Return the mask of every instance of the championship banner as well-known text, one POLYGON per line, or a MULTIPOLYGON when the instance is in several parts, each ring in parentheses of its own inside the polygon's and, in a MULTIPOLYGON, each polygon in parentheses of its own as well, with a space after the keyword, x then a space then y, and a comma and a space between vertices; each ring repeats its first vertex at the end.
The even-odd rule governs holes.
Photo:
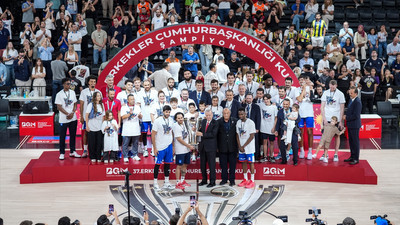
MULTIPOLYGON (((129 70, 135 65, 139 63, 142 59, 155 53, 168 48, 185 44, 209 44, 218 46, 242 53, 256 62, 268 72, 279 85, 284 85, 284 81, 286 77, 292 77, 294 86, 299 86, 298 79, 283 58, 264 42, 257 38, 249 35, 237 29, 230 27, 221 25, 201 24, 184 24, 178 25, 168 26, 146 34, 135 40, 122 49, 107 65, 99 77, 100 81, 104 81, 107 75, 114 75, 114 82, 118 83, 129 70)), ((100 89, 106 84, 103 82, 98 82, 96 88, 100 89)))

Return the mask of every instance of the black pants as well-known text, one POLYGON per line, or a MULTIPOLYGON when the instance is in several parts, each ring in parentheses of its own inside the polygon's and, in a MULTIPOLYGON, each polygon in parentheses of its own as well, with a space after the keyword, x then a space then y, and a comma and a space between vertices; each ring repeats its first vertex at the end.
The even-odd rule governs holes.
MULTIPOLYGON (((291 147, 293 151, 293 162, 296 163, 298 162, 298 148, 299 150, 298 143, 298 137, 296 133, 295 135, 295 131, 292 136, 292 143, 291 141, 292 146, 291 147)), ((286 156, 286 147, 285 142, 284 140, 280 140, 280 142, 279 146, 282 159, 282 163, 287 163, 286 156)))
POLYGON ((261 133, 255 133, 254 140, 255 138, 255 158, 256 160, 260 160, 261 156, 260 145, 260 141, 259 134, 261 133))
POLYGON ((359 140, 359 129, 355 128, 349 128, 348 131, 349 142, 351 154, 351 158, 354 160, 359 160, 360 149, 359 140))
POLYGON ((60 130, 59 128, 60 136, 60 154, 65 154, 65 141, 66 137, 67 129, 69 129, 70 137, 69 143, 70 147, 70 153, 73 153, 76 149, 76 136, 77 124, 77 120, 67 123, 60 123, 60 130))
POLYGON ((91 131, 87 133, 88 137, 88 147, 90 159, 100 160, 101 158, 101 153, 103 145, 103 135, 101 131, 91 131))
POLYGON ((236 160, 237 153, 235 152, 229 152, 227 153, 220 153, 219 157, 220 161, 220 166, 222 170, 221 177, 222 181, 225 181, 225 183, 228 179, 228 164, 229 166, 229 180, 232 184, 235 180, 236 160))
POLYGON ((103 156, 103 160, 117 160, 116 155, 117 155, 117 151, 105 151, 103 156))
POLYGON ((200 159, 202 176, 202 180, 203 182, 207 182, 207 162, 210 172, 210 183, 215 183, 216 177, 216 151, 205 152, 203 149, 201 152, 200 150, 200 159))
POLYGON ((360 113, 365 114, 366 112, 366 108, 368 108, 369 114, 373 114, 373 105, 374 95, 372 94, 361 94, 362 108, 362 112, 360 113))

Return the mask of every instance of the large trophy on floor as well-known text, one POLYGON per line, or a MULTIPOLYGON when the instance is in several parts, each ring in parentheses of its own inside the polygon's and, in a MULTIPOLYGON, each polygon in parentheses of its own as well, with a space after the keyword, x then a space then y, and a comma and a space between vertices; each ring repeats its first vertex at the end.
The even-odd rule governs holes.
POLYGON ((201 137, 197 137, 196 134, 196 133, 201 127, 201 123, 202 119, 201 118, 197 119, 195 118, 191 118, 189 119, 185 118, 184 121, 186 128, 188 132, 188 139, 189 137, 188 144, 189 144, 196 147, 198 146, 201 137))

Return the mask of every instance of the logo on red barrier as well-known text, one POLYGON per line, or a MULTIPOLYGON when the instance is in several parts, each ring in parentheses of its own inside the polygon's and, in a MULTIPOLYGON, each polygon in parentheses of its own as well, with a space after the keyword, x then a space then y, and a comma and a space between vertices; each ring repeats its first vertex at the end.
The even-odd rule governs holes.
MULTIPOLYGON (((284 59, 269 46, 256 37, 247 34, 237 29, 228 26, 207 24, 183 24, 181 25, 168 26, 146 34, 135 40, 122 49, 107 65, 102 72, 99 78, 100 81, 104 81, 107 75, 114 75, 114 82, 117 83, 122 79, 125 74, 143 59, 155 53, 174 46, 178 46, 186 44, 206 44, 215 45, 233 50, 242 53, 256 62, 270 74, 279 85, 284 85, 285 77, 292 77, 294 87, 299 85, 298 79, 284 59)), ((96 88, 100 89, 106 84, 103 82, 98 82, 96 88)))
POLYGON ((120 168, 116 167, 112 168, 108 167, 107 169, 106 167, 106 175, 120 175, 121 172, 125 172, 128 171, 128 168, 120 168))
POLYGON ((22 122, 21 124, 23 128, 36 128, 36 123, 34 122, 22 122))
POLYGON ((263 175, 266 176, 285 176, 286 173, 285 168, 268 167, 264 167, 263 170, 263 175))

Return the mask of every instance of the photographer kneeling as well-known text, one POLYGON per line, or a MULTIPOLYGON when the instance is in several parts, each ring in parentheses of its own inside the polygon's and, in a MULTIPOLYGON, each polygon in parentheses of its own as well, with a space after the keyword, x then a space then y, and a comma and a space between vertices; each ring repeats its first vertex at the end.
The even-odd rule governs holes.
POLYGON ((200 210, 199 208, 199 204, 197 201, 196 204, 194 206, 190 206, 188 207, 180 218, 177 224, 178 225, 183 225, 187 215, 188 215, 188 213, 194 209, 196 212, 196 214, 192 215, 189 216, 186 222, 186 224, 191 225, 200 225, 198 224, 204 225, 208 225, 208 221, 207 220, 200 210))

